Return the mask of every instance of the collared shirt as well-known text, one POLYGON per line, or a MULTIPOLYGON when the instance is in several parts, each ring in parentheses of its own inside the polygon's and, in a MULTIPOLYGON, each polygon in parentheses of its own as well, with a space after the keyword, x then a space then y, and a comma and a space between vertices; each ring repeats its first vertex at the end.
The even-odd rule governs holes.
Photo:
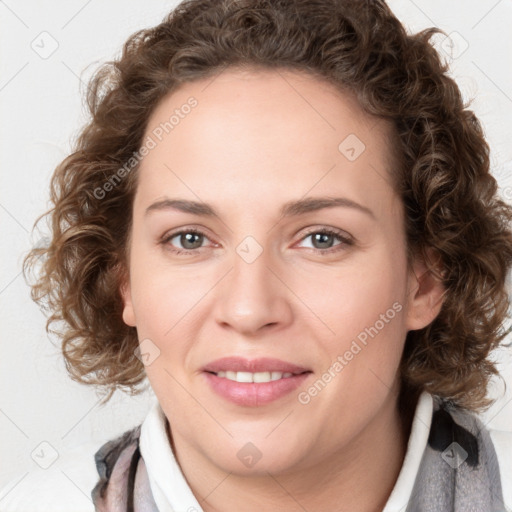
MULTIPOLYGON (((512 435, 502 436, 495 432, 492 438, 476 416, 456 409, 447 410, 427 392, 420 395, 417 403, 404 461, 397 480, 382 512, 442 512, 447 511, 474 512, 505 512, 511 504, 512 483, 510 461, 512 454, 512 435), (499 460, 494 448, 495 444, 499 445, 499 460)), ((161 512, 203 512, 201 506, 191 490, 180 468, 169 443, 166 428, 166 418, 160 404, 156 401, 141 427, 139 443, 140 454, 146 465, 147 474, 155 507, 161 512)))
MULTIPOLYGON (((145 462, 154 499, 160 512, 202 512, 203 510, 190 488, 178 464, 168 441, 166 430, 166 417, 159 403, 156 401, 142 425, 140 440, 140 451, 145 462)), ((424 392, 419 398, 416 408, 404 462, 393 490, 388 500, 383 512, 403 512, 409 501, 430 431, 433 408, 432 396, 424 392)))
MULTIPOLYGON (((167 419, 156 399, 143 423, 103 445, 95 454, 96 476, 91 473, 92 464, 81 464, 80 468, 69 465, 54 471, 43 469, 37 478, 30 475, 9 485, 0 492, 0 511, 5 512, 89 512, 95 510, 99 512, 203 512, 201 505, 193 494, 172 451, 167 435, 167 419), (83 478, 78 479, 74 470, 84 472, 83 478), (86 495, 88 486, 92 491, 89 500, 86 495)), ((459 410, 440 407, 440 401, 428 393, 423 393, 418 400, 403 465, 383 512, 512 512, 512 432, 492 429, 488 431, 476 416, 459 410)))

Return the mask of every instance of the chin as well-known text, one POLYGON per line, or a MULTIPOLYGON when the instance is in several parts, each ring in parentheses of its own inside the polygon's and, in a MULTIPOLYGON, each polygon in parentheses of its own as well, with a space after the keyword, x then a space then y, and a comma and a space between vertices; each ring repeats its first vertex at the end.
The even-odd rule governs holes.
POLYGON ((304 442, 289 442, 284 445, 282 437, 276 437, 275 441, 255 436, 253 437, 246 436, 242 438, 238 437, 226 446, 217 445, 217 449, 213 451, 208 450, 205 454, 214 464, 225 472, 243 476, 265 476, 283 473, 296 469, 306 456, 304 442))

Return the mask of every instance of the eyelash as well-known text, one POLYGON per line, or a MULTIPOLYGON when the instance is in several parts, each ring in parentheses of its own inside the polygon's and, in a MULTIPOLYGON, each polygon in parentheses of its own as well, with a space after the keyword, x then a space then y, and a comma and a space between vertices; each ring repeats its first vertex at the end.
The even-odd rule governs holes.
MULTIPOLYGON (((321 255, 328 255, 342 250, 343 246, 350 246, 354 245, 354 241, 347 236, 343 236, 341 231, 338 231, 331 228, 326 228, 320 229, 316 228, 306 233, 301 239, 301 241, 314 234, 322 234, 331 235, 337 238, 341 243, 327 249, 320 249, 312 248, 312 250, 321 255)), ((178 255, 183 254, 189 254, 197 253, 200 248, 194 249, 181 249, 170 246, 169 242, 178 235, 194 233, 193 234, 201 235, 205 238, 208 239, 207 235, 203 232, 194 228, 190 228, 174 232, 168 235, 164 235, 160 243, 163 245, 168 245, 171 247, 170 251, 178 255)))

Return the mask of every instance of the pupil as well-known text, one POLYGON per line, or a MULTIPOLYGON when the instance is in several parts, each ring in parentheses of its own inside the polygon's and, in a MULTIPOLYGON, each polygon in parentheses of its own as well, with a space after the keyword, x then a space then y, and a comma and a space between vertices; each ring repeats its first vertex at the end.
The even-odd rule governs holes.
POLYGON ((332 235, 325 233, 316 233, 314 237, 315 242, 317 242, 321 244, 326 244, 326 247, 319 247, 322 248, 329 248, 332 237, 332 235))
MULTIPOLYGON (((202 246, 201 245, 202 239, 202 235, 201 235, 197 233, 187 233, 183 235, 182 234, 182 243, 183 247, 187 249, 191 249, 196 248, 193 241, 194 237, 198 238, 200 243, 199 243, 198 247, 202 246), (192 247, 188 246, 188 244, 192 244, 192 247), (184 240, 185 243, 183 243, 184 240)), ((197 239, 195 243, 196 245, 197 243, 197 239)))

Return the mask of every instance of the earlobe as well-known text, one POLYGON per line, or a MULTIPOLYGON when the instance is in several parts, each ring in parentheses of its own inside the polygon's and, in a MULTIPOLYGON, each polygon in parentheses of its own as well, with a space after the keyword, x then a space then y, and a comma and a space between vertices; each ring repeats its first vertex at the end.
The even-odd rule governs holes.
POLYGON ((120 293, 122 298, 123 304, 123 311, 122 316, 124 323, 129 326, 136 327, 136 323, 131 294, 131 287, 129 281, 126 279, 120 287, 120 293))
POLYGON ((424 328, 434 321, 441 309, 445 291, 440 272, 435 270, 440 270, 440 258, 433 258, 434 254, 432 250, 428 250, 429 261, 438 263, 428 266, 422 259, 416 259, 409 275, 407 325, 407 330, 416 330, 424 328))

